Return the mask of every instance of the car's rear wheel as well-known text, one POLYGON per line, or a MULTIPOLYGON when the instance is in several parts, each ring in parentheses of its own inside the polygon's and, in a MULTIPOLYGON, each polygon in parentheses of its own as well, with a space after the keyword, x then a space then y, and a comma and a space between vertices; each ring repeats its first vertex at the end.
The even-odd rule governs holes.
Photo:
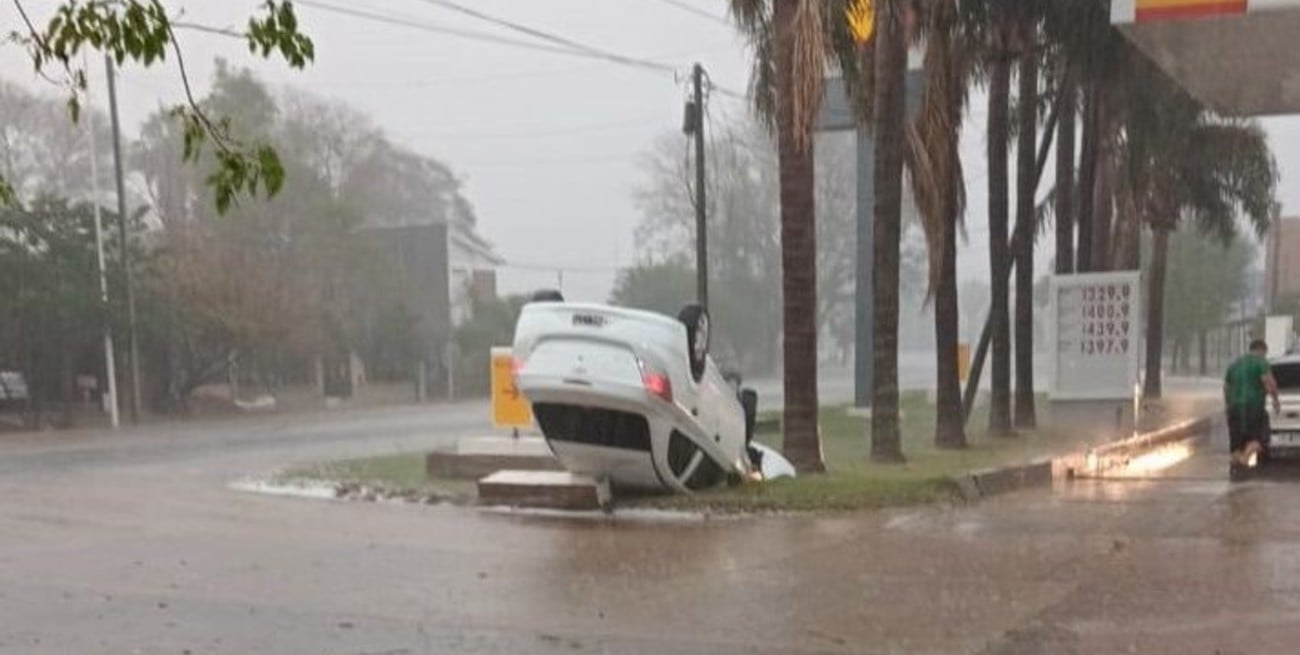
POLYGON ((707 311, 699 305, 692 304, 685 307, 680 311, 678 317, 685 327, 687 332, 688 356, 693 379, 698 383, 703 377, 706 366, 710 335, 710 323, 707 311))
POLYGON ((745 426, 745 440, 747 444, 753 439, 756 424, 756 420, 758 400, 758 394, 754 389, 746 388, 740 391, 739 396, 739 400, 742 407, 745 426))

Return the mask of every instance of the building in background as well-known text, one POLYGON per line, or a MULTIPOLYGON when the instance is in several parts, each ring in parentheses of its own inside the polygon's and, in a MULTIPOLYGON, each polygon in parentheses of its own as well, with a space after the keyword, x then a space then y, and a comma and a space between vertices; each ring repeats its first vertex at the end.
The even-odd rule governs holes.
POLYGON ((497 269, 505 262, 496 253, 489 242, 476 232, 473 226, 461 221, 450 224, 447 236, 447 249, 449 265, 449 306, 451 325, 460 325, 472 317, 473 303, 497 299, 497 269))
POLYGON ((415 375, 418 397, 454 395, 455 381, 452 376, 460 355, 455 344, 455 328, 471 318, 474 300, 490 300, 496 298, 496 269, 503 261, 469 221, 431 217, 427 219, 372 222, 361 228, 375 247, 375 255, 383 259, 391 276, 384 305, 371 320, 377 331, 389 343, 375 344, 367 366, 382 365, 389 377, 399 372, 390 369, 396 366, 415 375), (395 332, 391 323, 395 314, 405 325, 395 332))
POLYGON ((1266 305, 1271 308, 1290 299, 1300 299, 1300 217, 1280 218, 1270 233, 1266 245, 1266 262, 1263 288, 1266 305))

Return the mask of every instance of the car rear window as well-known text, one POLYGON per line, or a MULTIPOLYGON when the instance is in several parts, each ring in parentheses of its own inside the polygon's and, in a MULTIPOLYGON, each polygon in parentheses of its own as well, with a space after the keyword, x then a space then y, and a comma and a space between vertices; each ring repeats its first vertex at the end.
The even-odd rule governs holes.
POLYGON ((543 433, 550 439, 589 445, 649 452, 651 448, 649 426, 645 417, 630 413, 606 409, 554 403, 537 403, 532 407, 543 433))
POLYGON ((1280 389, 1300 389, 1300 363, 1285 363, 1271 366, 1273 374, 1280 389))

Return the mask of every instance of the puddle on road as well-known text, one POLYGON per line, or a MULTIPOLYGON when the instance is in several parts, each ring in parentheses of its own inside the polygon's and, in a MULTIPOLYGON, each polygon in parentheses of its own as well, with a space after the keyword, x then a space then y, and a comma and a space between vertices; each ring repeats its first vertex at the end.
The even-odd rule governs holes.
POLYGON ((641 508, 614 509, 609 512, 597 510, 582 511, 502 506, 486 506, 477 508, 485 514, 501 516, 532 518, 563 519, 590 521, 621 521, 647 523, 675 523, 692 524, 710 522, 744 520, 748 516, 736 514, 712 514, 696 512, 641 508))
POLYGON ((233 482, 228 485, 231 490, 277 496, 317 499, 338 499, 338 490, 335 485, 321 482, 305 482, 292 484, 274 483, 266 480, 246 479, 233 482))
MULTIPOLYGON (((688 523, 692 524, 728 520, 742 520, 749 517, 739 514, 733 515, 644 508, 615 508, 611 513, 598 510, 580 511, 502 506, 468 506, 486 514, 527 518, 568 519, 587 521, 624 521, 646 523, 688 523)), ((404 504, 452 504, 448 503, 431 503, 421 499, 413 499, 403 496, 358 496, 347 487, 338 483, 307 481, 274 482, 262 479, 244 479, 230 483, 227 487, 235 491, 273 496, 322 500, 386 502, 404 504)))

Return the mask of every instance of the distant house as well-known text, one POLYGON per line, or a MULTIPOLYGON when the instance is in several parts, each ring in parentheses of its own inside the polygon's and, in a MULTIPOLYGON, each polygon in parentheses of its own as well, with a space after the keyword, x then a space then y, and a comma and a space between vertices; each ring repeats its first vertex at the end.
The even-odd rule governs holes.
MULTIPOLYGON (((455 328, 471 318, 474 299, 493 299, 496 295, 496 269, 503 261, 469 221, 435 219, 371 222, 361 228, 374 245, 377 256, 384 259, 395 279, 386 291, 393 296, 389 302, 412 319, 409 336, 416 352, 408 352, 403 358, 412 357, 424 363, 422 380, 427 378, 428 393, 439 395, 448 394, 445 376, 458 359, 454 344, 455 328)), ((421 381, 420 386, 422 396, 427 385, 421 381)), ((391 358, 380 357, 392 366, 391 358)), ((371 366, 381 362, 366 362, 371 366)))
POLYGON ((504 262, 494 251, 491 244, 478 234, 472 225, 462 221, 429 220, 365 225, 362 230, 370 235, 381 256, 386 258, 399 278, 397 286, 403 305, 417 317, 425 331, 437 338, 448 338, 452 329, 470 318, 473 300, 496 298, 496 268, 504 262))
POLYGON ((1271 305, 1300 296, 1300 217, 1288 217, 1277 221, 1266 242, 1266 263, 1263 288, 1265 301, 1271 305))
POLYGON ((449 285, 450 321, 453 326, 462 324, 472 316, 473 302, 491 300, 497 298, 497 268, 505 262, 496 254, 491 244, 478 234, 471 225, 459 221, 451 224, 448 237, 449 285))

